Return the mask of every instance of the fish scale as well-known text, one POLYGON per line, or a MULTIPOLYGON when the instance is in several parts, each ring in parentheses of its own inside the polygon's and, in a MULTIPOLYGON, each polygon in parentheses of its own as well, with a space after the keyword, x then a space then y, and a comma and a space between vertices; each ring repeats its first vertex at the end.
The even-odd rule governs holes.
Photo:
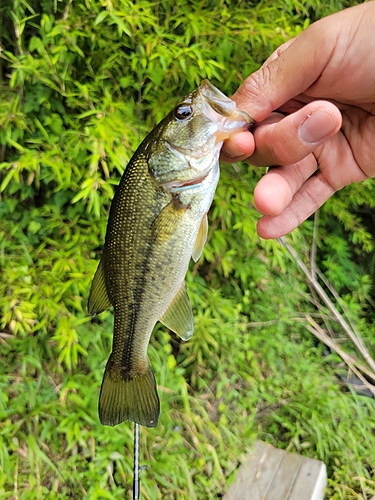
POLYGON ((160 408, 155 379, 147 355, 147 349, 154 326, 158 320, 186 341, 194 332, 193 316, 184 281, 190 258, 199 259, 207 236, 207 216, 219 178, 219 155, 223 139, 235 133, 247 129, 252 122, 250 117, 236 108, 236 104, 205 80, 198 89, 187 96, 155 128, 142 142, 127 166, 111 205, 103 254, 92 283, 88 304, 89 314, 98 314, 112 305, 114 309, 114 331, 112 352, 106 365, 99 401, 99 418, 104 425, 114 425, 127 420, 151 427, 157 424, 160 408))

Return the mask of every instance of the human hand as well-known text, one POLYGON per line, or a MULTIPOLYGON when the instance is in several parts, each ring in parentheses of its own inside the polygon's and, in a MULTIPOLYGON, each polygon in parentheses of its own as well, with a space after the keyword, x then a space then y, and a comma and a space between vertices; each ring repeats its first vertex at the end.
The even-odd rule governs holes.
POLYGON ((312 25, 305 31, 276 50, 259 70, 247 78, 232 98, 240 109, 249 113, 258 123, 251 133, 245 132, 234 136, 224 144, 222 160, 232 163, 246 158, 251 164, 259 166, 274 165, 259 182, 254 191, 254 204, 264 216, 258 223, 258 234, 264 238, 275 238, 289 233, 321 206, 334 192, 351 183, 358 182, 375 175, 375 85, 375 2, 373 1, 340 12, 322 19, 312 25))

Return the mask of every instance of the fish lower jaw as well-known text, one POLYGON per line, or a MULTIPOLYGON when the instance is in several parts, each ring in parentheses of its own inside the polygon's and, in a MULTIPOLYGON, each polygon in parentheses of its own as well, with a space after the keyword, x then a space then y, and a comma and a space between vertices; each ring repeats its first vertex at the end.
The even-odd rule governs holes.
POLYGON ((204 171, 198 176, 188 180, 174 180, 163 183, 163 186, 173 193, 177 193, 185 190, 194 188, 198 186, 207 178, 210 173, 212 169, 210 168, 204 171))

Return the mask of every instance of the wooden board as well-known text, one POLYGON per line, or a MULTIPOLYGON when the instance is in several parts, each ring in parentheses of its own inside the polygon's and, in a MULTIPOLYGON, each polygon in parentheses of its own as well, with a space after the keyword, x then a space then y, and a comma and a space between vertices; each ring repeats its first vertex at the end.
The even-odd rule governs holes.
POLYGON ((326 468, 323 462, 277 449, 270 445, 261 441, 255 441, 254 450, 247 461, 242 464, 234 481, 230 486, 223 500, 323 500, 326 483, 326 468))

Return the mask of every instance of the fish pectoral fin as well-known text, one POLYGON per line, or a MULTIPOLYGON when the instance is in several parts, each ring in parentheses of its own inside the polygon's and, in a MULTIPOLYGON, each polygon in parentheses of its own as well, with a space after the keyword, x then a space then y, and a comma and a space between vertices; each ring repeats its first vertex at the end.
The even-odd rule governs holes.
POLYGON ((176 230, 180 225, 184 218, 188 207, 181 204, 177 198, 175 198, 163 208, 153 222, 151 229, 153 239, 155 240, 156 244, 162 244, 169 241, 171 237, 175 234, 176 230))
POLYGON ((175 333, 182 339, 186 341, 192 337, 194 330, 194 319, 189 298, 188 296, 185 282, 184 282, 169 306, 167 310, 160 319, 160 322, 175 333))
POLYGON ((90 315, 95 315, 100 313, 109 308, 111 305, 106 288, 104 271, 103 258, 102 258, 99 264, 93 279, 90 291, 88 302, 88 311, 90 315))
POLYGON ((114 426, 126 420, 132 421, 144 426, 151 427, 156 427, 160 413, 160 404, 155 381, 154 375, 150 366, 146 364, 144 372, 134 375, 122 371, 121 367, 114 365, 111 355, 108 361, 105 371, 101 388, 99 403, 99 416, 100 422, 104 425, 114 426))
POLYGON ((201 255, 204 247, 207 240, 208 228, 208 223, 207 214, 205 214, 202 220, 199 228, 197 237, 193 251, 192 255, 193 261, 197 262, 201 255))

